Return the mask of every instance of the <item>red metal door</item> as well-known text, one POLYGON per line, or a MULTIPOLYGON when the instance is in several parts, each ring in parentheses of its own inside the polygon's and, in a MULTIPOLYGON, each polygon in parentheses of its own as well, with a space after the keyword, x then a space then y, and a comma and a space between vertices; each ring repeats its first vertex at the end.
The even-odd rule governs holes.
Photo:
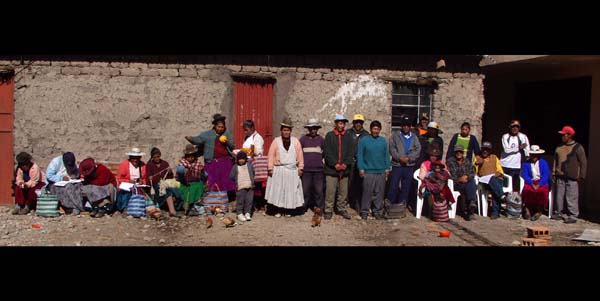
POLYGON ((0 70, 0 205, 9 205, 14 203, 12 199, 12 189, 11 185, 14 175, 13 136, 14 112, 14 71, 7 72, 0 70))
POLYGON ((236 79, 234 83, 234 122, 235 126, 234 133, 234 139, 236 148, 241 148, 244 139, 243 124, 244 120, 251 120, 255 123, 255 127, 258 132, 265 140, 264 151, 265 156, 273 139, 272 119, 273 97, 273 88, 274 80, 250 79, 236 79))

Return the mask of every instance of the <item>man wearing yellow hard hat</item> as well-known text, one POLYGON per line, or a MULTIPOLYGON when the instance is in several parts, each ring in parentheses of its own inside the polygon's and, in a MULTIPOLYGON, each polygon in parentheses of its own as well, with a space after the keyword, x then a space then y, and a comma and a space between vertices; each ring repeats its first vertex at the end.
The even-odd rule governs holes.
POLYGON ((362 197, 362 179, 359 175, 358 170, 356 167, 356 158, 358 147, 359 140, 363 137, 370 135, 370 133, 363 127, 365 120, 364 116, 361 114, 355 114, 352 121, 353 127, 350 129, 348 131, 353 141, 353 163, 350 168, 349 183, 348 187, 349 189, 348 194, 349 204, 352 208, 356 210, 360 210, 360 204, 362 197))

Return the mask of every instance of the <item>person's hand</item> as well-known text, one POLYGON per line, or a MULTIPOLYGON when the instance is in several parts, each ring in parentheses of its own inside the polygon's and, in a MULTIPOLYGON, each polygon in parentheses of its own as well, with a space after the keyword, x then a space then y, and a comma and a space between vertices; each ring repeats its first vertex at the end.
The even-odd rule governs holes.
POLYGON ((191 141, 192 137, 190 136, 185 136, 185 139, 189 141, 191 141))
POLYGON ((390 171, 388 170, 385 171, 385 174, 386 182, 390 174, 390 171))
POLYGON ((406 164, 408 164, 410 159, 408 156, 403 156, 405 157, 400 157, 400 159, 401 163, 406 164))
POLYGON ((149 181, 152 182, 153 182, 153 180, 154 176, 149 176, 149 181))
POLYGON ((464 176, 459 177, 459 183, 467 183, 468 181, 468 176, 466 175, 462 175, 464 176))
POLYGON ((540 186, 538 185, 540 184, 536 184, 532 185, 532 186, 534 190, 538 190, 540 186))
POLYGON ((303 173, 303 170, 299 169, 298 172, 298 176, 301 177, 302 177, 303 173))
POLYGON ((347 165, 343 163, 340 165, 340 169, 342 170, 346 170, 347 169, 347 165))
POLYGON ((478 157, 477 157, 475 161, 475 164, 480 165, 484 163, 484 160, 482 158, 478 157))
POLYGON ((341 165, 340 164, 336 164, 335 166, 335 170, 338 171, 342 170, 341 169, 341 165))
POLYGON ((273 173, 273 170, 268 170, 268 176, 271 177, 272 177, 273 173))
POLYGON ((526 143, 522 143, 520 146, 520 148, 521 150, 527 148, 528 144, 526 143))
POLYGON ((502 179, 503 177, 504 179, 504 174, 502 173, 497 172, 495 175, 497 177, 502 179))
POLYGON ((67 176, 63 176, 63 181, 68 181, 71 179, 67 176))
POLYGON ((551 179, 554 184, 556 181, 556 177, 554 174, 551 179))
POLYGON ((359 171, 359 174, 361 178, 364 178, 365 174, 365 172, 366 171, 363 170, 359 171))

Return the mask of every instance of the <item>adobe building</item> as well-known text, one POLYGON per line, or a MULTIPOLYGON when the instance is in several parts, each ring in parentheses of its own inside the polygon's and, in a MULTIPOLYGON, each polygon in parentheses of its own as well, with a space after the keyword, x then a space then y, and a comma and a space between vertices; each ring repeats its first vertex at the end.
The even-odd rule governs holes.
POLYGON ((236 145, 240 145, 243 135, 241 123, 248 118, 255 121, 259 132, 268 143, 279 134, 279 123, 286 114, 294 123, 293 135, 299 137, 306 132, 303 126, 309 118, 318 118, 323 126, 321 135, 332 129, 335 114, 344 114, 350 121, 357 112, 366 116, 365 128, 375 118, 383 123, 382 135, 389 137, 392 129, 397 129, 400 114, 409 114, 415 120, 424 111, 442 126, 445 147, 464 121, 472 123, 472 133, 481 140, 483 115, 485 103, 483 80, 479 65, 482 56, 323 56, 271 56, 267 55, 237 56, 203 56, 45 56, 0 56, 0 68, 4 68, 0 90, 0 204, 13 204, 10 185, 14 172, 14 155, 22 151, 29 152, 44 170, 51 159, 67 151, 73 151, 79 161, 91 155, 98 161, 121 162, 132 147, 139 147, 148 155, 152 146, 160 147, 164 159, 174 165, 181 156, 186 143, 184 136, 194 136, 211 128, 211 116, 217 112, 227 116, 227 126, 234 136, 236 145), (441 57, 446 64, 439 64, 441 57))

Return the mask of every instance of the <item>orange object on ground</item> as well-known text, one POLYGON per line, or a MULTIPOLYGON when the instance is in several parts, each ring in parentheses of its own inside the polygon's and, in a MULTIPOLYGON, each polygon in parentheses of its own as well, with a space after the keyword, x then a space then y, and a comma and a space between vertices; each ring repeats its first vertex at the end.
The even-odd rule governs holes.
POLYGON ((446 230, 443 230, 439 231, 440 238, 441 237, 446 237, 446 238, 450 237, 450 233, 452 232, 446 230))
POLYGON ((32 228, 37 229, 41 228, 41 224, 35 223, 37 224, 32 224, 32 228))

